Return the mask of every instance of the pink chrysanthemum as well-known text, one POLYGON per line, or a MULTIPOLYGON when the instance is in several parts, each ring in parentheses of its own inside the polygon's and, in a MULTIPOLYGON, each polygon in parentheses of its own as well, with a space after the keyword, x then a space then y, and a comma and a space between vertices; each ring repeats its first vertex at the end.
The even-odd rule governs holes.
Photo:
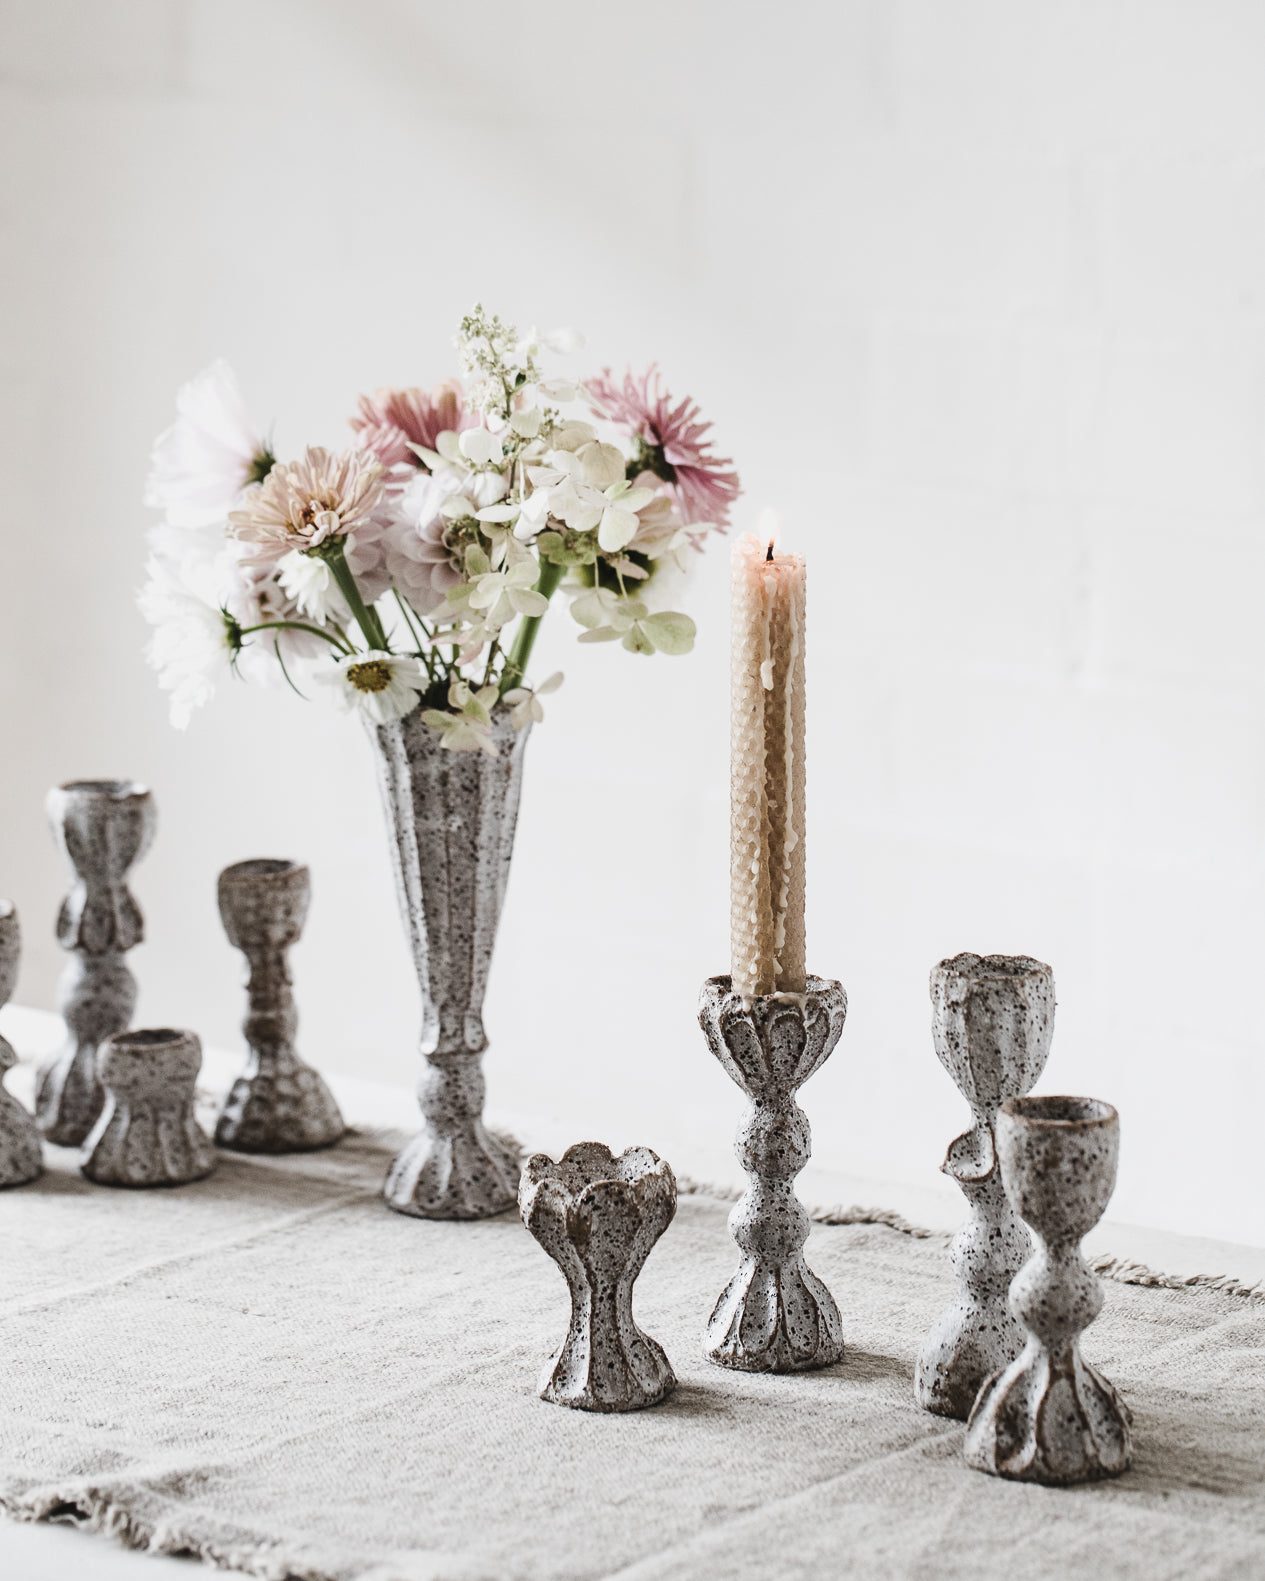
POLYGON ((446 430, 460 431, 474 424, 478 419, 463 407, 461 383, 449 379, 428 392, 419 388, 381 389, 358 398, 358 413, 349 420, 360 447, 373 453, 386 469, 405 464, 418 469, 422 464, 409 443, 434 450, 439 433, 446 430))
POLYGON ((685 524, 710 523, 722 528, 728 525, 729 512, 740 493, 740 482, 730 459, 714 456, 708 434, 712 424, 703 420, 696 404, 688 396, 674 406, 672 397, 662 389, 657 366, 653 364, 639 380, 627 372, 621 386, 616 384, 609 368, 584 386, 590 403, 600 416, 627 427, 647 449, 646 468, 667 479, 674 489, 685 524))

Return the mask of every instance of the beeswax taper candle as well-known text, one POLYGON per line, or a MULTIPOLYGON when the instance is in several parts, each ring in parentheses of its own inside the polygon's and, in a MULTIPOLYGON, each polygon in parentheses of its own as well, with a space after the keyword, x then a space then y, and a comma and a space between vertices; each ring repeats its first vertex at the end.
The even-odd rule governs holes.
POLYGON ((731 556, 731 970, 733 990, 746 996, 805 991, 805 841, 805 675, 804 644, 806 569, 804 560, 748 535, 734 544, 731 556))

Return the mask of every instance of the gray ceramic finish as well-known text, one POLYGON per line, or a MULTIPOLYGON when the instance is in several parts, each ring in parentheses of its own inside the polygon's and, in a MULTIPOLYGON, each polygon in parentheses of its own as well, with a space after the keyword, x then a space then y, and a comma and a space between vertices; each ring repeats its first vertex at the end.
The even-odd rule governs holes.
POLYGON ((59 983, 59 1005, 67 1027, 67 1045, 39 1069, 36 1087, 36 1118, 44 1137, 58 1145, 77 1146, 84 1141, 102 1109, 103 1093, 95 1071, 96 1050, 104 1037, 128 1027, 135 1007, 136 983, 123 955, 143 939, 143 918, 125 883, 128 870, 150 848, 155 828, 155 808, 148 789, 130 781, 75 781, 51 790, 45 803, 53 833, 73 872, 72 884, 59 912, 56 931, 59 944, 73 954, 59 983))
POLYGON ((542 1400, 597 1413, 631 1411, 657 1404, 675 1388, 675 1374, 661 1346, 638 1327, 632 1313, 632 1288, 653 1247, 676 1213, 677 1189, 672 1169, 647 1148, 632 1148, 615 1158, 603 1144, 588 1142, 571 1146, 557 1163, 544 1154, 532 1155, 523 1170, 518 1201, 525 1225, 563 1272, 571 1293, 571 1316, 567 1336, 546 1365, 539 1390, 542 1400))
MULTIPOLYGON (((17 1056, 8 1041, 0 1036, 0 1188, 24 1184, 38 1177, 43 1170, 41 1136, 33 1117, 18 1100, 6 1091, 3 1085, 4 1076, 17 1062, 17 1056)), ((9 1001, 15 986, 20 955, 20 929, 17 911, 11 901, 0 899, 0 1008, 9 1001)))
POLYGON ((743 1255, 740 1267, 718 1300, 707 1328, 707 1354, 715 1363, 744 1371, 783 1373, 827 1366, 839 1360, 844 1350, 838 1307, 828 1289, 807 1266, 802 1249, 809 1233, 810 1219, 795 1194, 794 1181, 812 1155, 808 1120, 793 1094, 823 1064, 839 1040, 846 1014, 847 997, 840 983, 809 976, 804 996, 770 995, 747 1000, 732 991, 730 976, 708 978, 700 994, 699 1019, 712 1052, 751 1102, 737 1133, 735 1153, 751 1184, 729 1216, 729 1227, 743 1255))
POLYGON ((308 868, 288 860, 263 858, 240 862, 221 871, 218 883, 219 912, 228 938, 247 958, 248 1011, 242 1027, 248 1049, 246 1067, 223 1098, 214 1135, 218 1146, 243 1152, 284 1153, 316 1149, 336 1143, 347 1129, 336 1102, 320 1075, 299 1057, 295 1049, 297 1018, 286 952, 300 937, 309 905, 311 885, 308 868))
POLYGON ((516 1204, 520 1169, 518 1149, 492 1135, 483 1124, 484 1083, 481 1057, 486 1047, 482 1011, 496 933, 510 867, 528 729, 515 733, 503 708, 495 713, 491 730, 499 755, 449 752, 416 710, 402 720, 370 728, 377 752, 400 904, 424 1002, 420 1051, 426 1063, 418 1090, 425 1128, 394 1159, 383 1191, 387 1202, 396 1211, 429 1219, 478 1219, 502 1212, 516 1204))
POLYGON ((1037 1249, 1012 1282, 1009 1304, 1029 1336, 1020 1356, 985 1382, 968 1422, 964 1455, 972 1468, 1010 1479, 1062 1486, 1117 1475, 1128 1468, 1131 1458, 1130 1413, 1111 1384, 1081 1359, 1078 1338, 1104 1304, 1100 1284, 1083 1261, 1079 1242, 1102 1217, 1115 1185, 1119 1139, 1118 1115, 1112 1106, 1086 1097, 1030 1096, 1010 1100, 1001 1107, 997 1124, 997 1145, 1004 1185, 1015 1208, 1036 1234, 1037 1249))
POLYGON ((115 1033, 104 1040, 97 1055, 97 1069, 105 1094, 103 1110, 83 1146, 80 1163, 83 1174, 98 1184, 125 1187, 148 1187, 182 1184, 205 1177, 214 1168, 213 1146, 194 1118, 195 1086, 202 1059, 201 1043, 195 1033, 173 1029, 146 1029, 115 1033))
POLYGON ((1053 975, 1049 966, 1030 958, 965 953, 939 963, 931 973, 935 1053, 970 1105, 973 1127, 951 1144, 941 1170, 957 1182, 966 1197, 969 1217, 952 1243, 950 1255, 958 1286, 956 1299, 928 1336, 917 1359, 915 1397, 925 1409, 965 1421, 985 1378, 1014 1359, 1023 1347, 1025 1333, 1008 1308, 1010 1283, 1031 1252, 1031 1240, 1007 1200, 997 1159, 994 1122, 1002 1102, 1028 1093, 1045 1066, 1052 1037, 1055 1005, 1053 975))

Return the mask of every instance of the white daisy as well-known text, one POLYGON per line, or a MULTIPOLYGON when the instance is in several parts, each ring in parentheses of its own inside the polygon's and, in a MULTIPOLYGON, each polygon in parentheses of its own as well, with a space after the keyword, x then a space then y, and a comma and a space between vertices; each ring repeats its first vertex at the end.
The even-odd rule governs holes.
POLYGON ((225 361, 218 360, 179 390, 177 398, 177 420, 156 439, 144 496, 145 504, 163 510, 170 525, 194 528, 221 524, 247 484, 261 480, 272 467, 274 456, 249 424, 233 373, 225 361))
POLYGON ((420 663, 416 658, 372 650, 351 654, 339 659, 332 670, 321 671, 315 678, 335 686, 344 709, 359 707, 374 723, 383 724, 402 718, 413 711, 427 685, 427 679, 420 663))

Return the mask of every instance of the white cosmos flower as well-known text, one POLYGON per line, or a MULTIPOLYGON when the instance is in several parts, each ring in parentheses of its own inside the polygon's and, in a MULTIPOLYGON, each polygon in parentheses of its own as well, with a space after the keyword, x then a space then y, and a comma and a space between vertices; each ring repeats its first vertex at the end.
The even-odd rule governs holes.
POLYGON ((145 504, 163 510, 170 525, 192 528, 221 524, 247 484, 261 479, 273 464, 272 452, 249 424, 233 373, 226 362, 219 359, 179 390, 177 397, 177 419, 155 442, 144 497, 145 504))
POLYGON ((371 650, 347 655, 339 659, 332 670, 319 672, 316 678, 334 686, 344 709, 359 707, 375 724, 387 724, 412 712, 428 683, 417 658, 371 650))
POLYGON ((281 588, 293 602, 299 614, 322 623, 332 618, 343 620, 347 611, 329 564, 323 557, 294 548, 277 562, 276 575, 281 588))
POLYGON ((146 649, 146 659, 158 674, 159 685, 170 694, 170 719, 175 728, 186 729, 195 710, 209 702, 218 681, 228 672, 241 644, 240 627, 223 611, 224 594, 216 563, 208 557, 187 556, 177 561, 155 553, 147 564, 148 581, 138 595, 139 610, 154 628, 146 649))

